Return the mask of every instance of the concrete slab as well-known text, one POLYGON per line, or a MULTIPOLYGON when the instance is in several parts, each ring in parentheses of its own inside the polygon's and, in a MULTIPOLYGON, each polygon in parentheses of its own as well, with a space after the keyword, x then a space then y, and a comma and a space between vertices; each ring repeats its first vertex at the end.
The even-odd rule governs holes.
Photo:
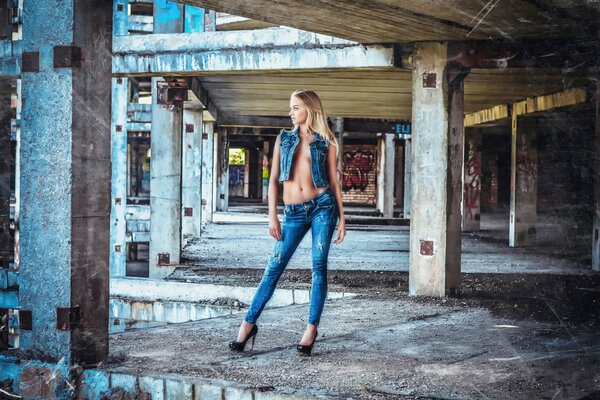
MULTIPOLYGON (((173 274, 171 278, 195 280, 194 268, 228 269, 235 268, 263 269, 275 242, 268 234, 266 214, 229 213, 215 213, 215 220, 228 223, 207 225, 200 239, 189 243, 183 252, 185 261, 184 266, 173 274)), ((501 241, 497 236, 507 232, 508 218, 505 225, 497 226, 498 231, 491 231, 489 239, 484 236, 486 231, 477 235, 463 234, 461 271, 467 273, 536 273, 571 274, 590 273, 590 267, 578 253, 570 254, 562 247, 553 247, 509 248, 508 241, 501 241)), ((360 226, 352 225, 347 227, 348 233, 344 242, 331 248, 328 269, 335 271, 408 271, 408 246, 409 232, 407 227, 399 226, 360 226)), ((310 234, 307 234, 287 268, 292 269, 309 269, 311 264, 310 234)))
MULTIPOLYGON (((257 394, 281 398, 287 387, 293 389, 292 398, 323 397, 355 399, 416 398, 507 399, 551 398, 556 393, 569 392, 568 398, 580 398, 598 389, 595 366, 600 360, 599 335, 592 330, 566 333, 559 324, 497 317, 491 311, 460 300, 418 299, 403 295, 379 297, 375 293, 360 298, 327 301, 313 358, 297 357, 295 346, 304 329, 308 306, 300 305, 266 310, 260 320, 255 349, 241 354, 231 353, 226 345, 236 334, 240 316, 231 316, 111 336, 111 346, 114 359, 103 367, 108 371, 132 374, 177 374, 191 381, 198 377, 224 380, 223 387, 243 383, 257 394)), ((211 384, 206 390, 216 390, 211 384)))

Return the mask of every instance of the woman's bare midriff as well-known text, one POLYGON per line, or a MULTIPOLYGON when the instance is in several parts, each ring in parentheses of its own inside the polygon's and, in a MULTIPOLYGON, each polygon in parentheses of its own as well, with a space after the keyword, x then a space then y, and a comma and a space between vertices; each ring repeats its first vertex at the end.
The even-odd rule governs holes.
POLYGON ((307 145, 301 142, 297 146, 292 162, 289 180, 283 181, 283 202, 287 205, 300 203, 306 201, 327 190, 327 187, 319 188, 315 188, 312 178, 310 162, 310 153, 307 145))

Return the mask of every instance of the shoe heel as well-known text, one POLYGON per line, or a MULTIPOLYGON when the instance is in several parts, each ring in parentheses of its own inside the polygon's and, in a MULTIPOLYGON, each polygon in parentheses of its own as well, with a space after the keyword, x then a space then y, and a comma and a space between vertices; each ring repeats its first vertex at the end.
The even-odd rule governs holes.
POLYGON ((256 334, 252 336, 251 350, 253 350, 254 344, 256 338, 256 334))

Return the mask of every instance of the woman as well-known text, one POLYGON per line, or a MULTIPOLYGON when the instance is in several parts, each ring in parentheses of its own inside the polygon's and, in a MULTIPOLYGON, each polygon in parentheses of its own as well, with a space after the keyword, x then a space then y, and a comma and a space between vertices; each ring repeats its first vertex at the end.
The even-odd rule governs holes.
POLYGON ((298 245, 308 230, 312 229, 312 284, 308 324, 297 349, 300 355, 310 355, 317 335, 317 330, 327 293, 327 260, 331 241, 339 216, 338 233, 335 244, 342 243, 346 233, 342 198, 337 172, 337 142, 327 123, 327 119, 318 95, 312 91, 295 91, 290 98, 290 115, 294 127, 292 131, 282 130, 275 142, 268 193, 269 211, 269 232, 277 241, 251 305, 239 329, 237 340, 229 344, 232 351, 243 351, 248 340, 252 338, 253 344, 258 330, 256 321, 273 293, 278 280, 298 245), (283 182, 284 217, 281 225, 277 215, 277 205, 279 182, 283 182))

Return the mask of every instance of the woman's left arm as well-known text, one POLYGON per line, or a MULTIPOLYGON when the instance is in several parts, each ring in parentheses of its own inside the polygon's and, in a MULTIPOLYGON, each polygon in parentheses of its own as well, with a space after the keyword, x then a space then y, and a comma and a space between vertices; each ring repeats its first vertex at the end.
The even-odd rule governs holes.
POLYGON ((335 196, 337 202, 339 213, 338 234, 337 238, 334 242, 334 244, 340 244, 344 239, 346 234, 344 209, 343 205, 342 196, 341 185, 338 178, 337 163, 337 148, 334 144, 329 144, 329 152, 327 162, 328 173, 330 186, 335 196))

